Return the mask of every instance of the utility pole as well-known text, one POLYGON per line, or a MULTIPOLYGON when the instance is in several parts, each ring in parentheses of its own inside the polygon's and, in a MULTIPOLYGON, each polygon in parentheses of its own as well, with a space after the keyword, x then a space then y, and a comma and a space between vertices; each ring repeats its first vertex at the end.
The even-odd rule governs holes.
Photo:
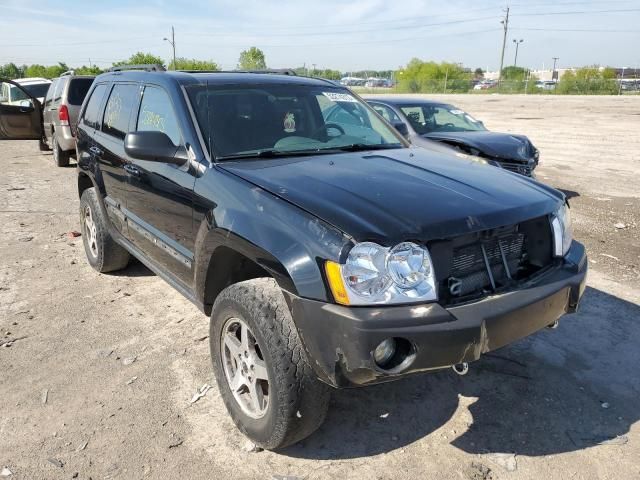
POLYGON ((175 35, 174 28, 172 25, 172 29, 171 40, 165 37, 166 38, 162 39, 170 43, 172 47, 173 51, 173 62, 174 70, 176 70, 176 58, 175 39, 175 35))
POLYGON ((514 67, 518 66, 517 65, 517 63, 518 49, 520 44, 524 42, 523 38, 519 40, 513 39, 513 43, 515 43, 516 47, 514 61, 514 67))
POLYGON ((624 75, 626 67, 623 67, 621 77, 619 83, 619 90, 618 95, 621 95, 622 93, 622 88, 624 79, 624 75))
POLYGON ((552 77, 552 81, 554 81, 554 92, 556 88, 558 80, 558 75, 556 71, 556 68, 557 62, 559 59, 559 57, 552 57, 554 62, 553 64, 552 77))
POLYGON ((507 36, 508 32, 509 12, 509 8, 507 5, 506 9, 506 13, 504 18, 501 22, 503 25, 504 32, 503 37, 503 42, 502 46, 500 66, 498 82, 498 86, 500 86, 502 78, 502 73, 504 62, 504 57, 506 45, 507 36))

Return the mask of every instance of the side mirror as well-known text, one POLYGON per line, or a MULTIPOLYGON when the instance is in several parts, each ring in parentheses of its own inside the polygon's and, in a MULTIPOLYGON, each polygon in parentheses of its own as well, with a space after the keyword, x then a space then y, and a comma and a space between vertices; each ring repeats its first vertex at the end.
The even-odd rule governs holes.
POLYGON ((393 122, 393 127, 404 137, 408 137, 409 133, 408 126, 403 122, 395 122, 394 124, 393 122))
POLYGON ((32 111, 34 108, 33 102, 30 100, 21 100, 19 104, 20 109, 23 113, 24 112, 32 111))
POLYGON ((157 131, 141 131, 137 132, 130 132, 125 136, 124 147, 126 154, 133 158, 142 160, 168 163, 180 165, 184 163, 184 158, 175 157, 180 147, 177 147, 165 133, 157 131))

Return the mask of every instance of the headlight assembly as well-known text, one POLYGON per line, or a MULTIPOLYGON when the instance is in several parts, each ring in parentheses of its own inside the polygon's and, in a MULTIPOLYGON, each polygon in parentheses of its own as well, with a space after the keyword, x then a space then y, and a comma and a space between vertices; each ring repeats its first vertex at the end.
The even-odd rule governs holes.
POLYGON ((337 302, 346 305, 400 304, 433 301, 437 299, 432 262, 427 248, 411 242, 403 242, 390 249, 371 242, 363 242, 354 246, 350 252, 345 263, 340 265, 330 261, 326 262, 326 272, 330 287, 337 302))
POLYGON ((573 239, 573 235, 571 222, 570 209, 566 203, 552 215, 551 219, 554 241, 554 256, 559 257, 564 257, 567 253, 571 245, 573 239))

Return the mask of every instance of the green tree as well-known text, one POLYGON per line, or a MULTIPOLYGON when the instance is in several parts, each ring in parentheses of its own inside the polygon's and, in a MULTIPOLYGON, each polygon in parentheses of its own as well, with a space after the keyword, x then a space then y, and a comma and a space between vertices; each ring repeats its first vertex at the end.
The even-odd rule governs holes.
POLYGON ((21 73, 18 67, 13 63, 9 63, 4 65, 0 66, 0 78, 9 79, 15 79, 20 77, 21 73))
POLYGON ((570 70, 565 72, 558 83, 557 88, 557 93, 562 94, 618 94, 618 87, 615 70, 611 68, 601 68, 597 66, 589 66, 578 69, 574 72, 570 70))
POLYGON ((247 50, 242 51, 239 58, 238 67, 241 70, 263 70, 267 68, 264 53, 258 47, 252 47, 247 50))
POLYGON ((133 54, 129 59, 114 63, 113 66, 128 65, 153 64, 154 65, 164 65, 164 61, 161 58, 150 53, 138 52, 133 54))
POLYGON ((46 67, 45 78, 54 78, 59 77, 63 73, 71 69, 64 63, 61 62, 56 65, 46 67))
POLYGON ((482 68, 476 68, 474 72, 474 78, 479 79, 485 78, 484 77, 484 72, 482 68))
POLYGON ((98 75, 104 72, 99 67, 95 66, 96 65, 88 67, 84 65, 82 66, 74 69, 76 74, 79 75, 98 75))
POLYGON ((33 64, 28 66, 24 72, 24 77, 35 77, 46 78, 47 70, 45 66, 38 64, 33 64))
POLYGON ((173 61, 170 62, 169 67, 170 70, 198 70, 215 71, 219 71, 220 69, 217 63, 216 63, 211 60, 203 60, 191 59, 182 57, 176 58, 175 66, 173 61))
POLYGON ((471 87, 471 79, 473 74, 458 64, 444 62, 440 63, 432 62, 425 62, 419 59, 414 58, 404 68, 397 72, 398 86, 398 91, 417 93, 467 92, 471 87))
POLYGON ((509 66, 504 68, 503 67, 501 79, 507 81, 523 81, 527 78, 528 70, 524 68, 515 66, 509 66))

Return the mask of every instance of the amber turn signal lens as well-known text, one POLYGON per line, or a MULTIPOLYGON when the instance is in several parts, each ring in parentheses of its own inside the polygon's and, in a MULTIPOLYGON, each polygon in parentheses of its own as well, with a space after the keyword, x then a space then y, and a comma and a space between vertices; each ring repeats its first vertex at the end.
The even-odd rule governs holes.
POLYGON ((326 261, 325 265, 325 269, 330 289, 336 302, 343 305, 349 305, 349 299, 347 294, 342 276, 341 269, 339 264, 331 261, 326 261))

